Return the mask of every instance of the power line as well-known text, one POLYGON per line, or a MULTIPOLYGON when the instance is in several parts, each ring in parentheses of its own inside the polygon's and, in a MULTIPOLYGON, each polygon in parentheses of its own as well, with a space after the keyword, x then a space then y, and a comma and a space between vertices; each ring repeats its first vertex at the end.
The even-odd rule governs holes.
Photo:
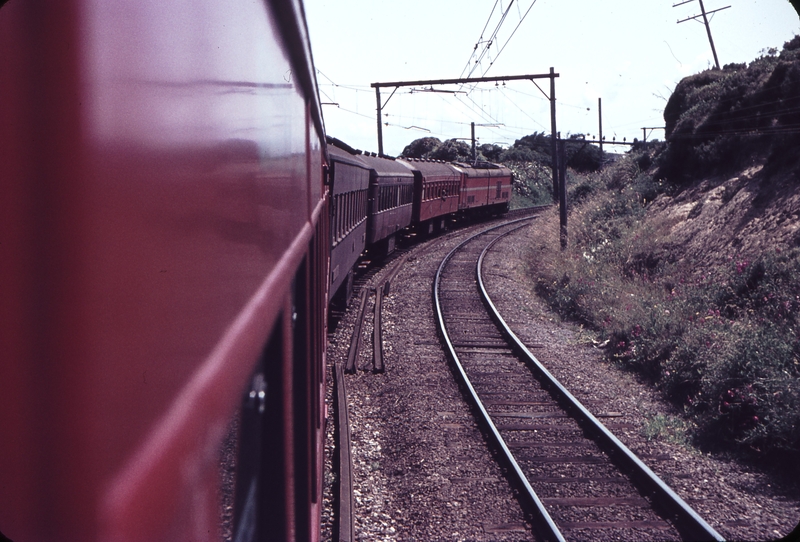
POLYGON ((537 0, 533 0, 531 5, 522 17, 517 25, 512 32, 511 37, 510 35, 503 46, 497 54, 494 59, 490 64, 486 71, 482 72, 484 76, 497 60, 513 37, 516 32, 523 22, 532 8, 535 4, 537 0))
POLYGON ((484 26, 482 30, 479 38, 474 47, 473 51, 470 56, 468 60, 459 77, 463 77, 464 73, 469 67, 475 52, 482 41, 485 31, 498 4, 499 0, 495 0, 495 3, 484 26))
MULTIPOLYGON (((478 58, 472 66, 467 75, 468 78, 473 74, 476 68, 488 52, 495 40, 497 35, 505 20, 513 4, 514 0, 511 0, 511 2, 503 13, 500 20, 494 30, 488 41, 485 42, 485 45, 481 53, 478 58)), ((470 63, 471 65, 472 56, 470 58, 470 63)))

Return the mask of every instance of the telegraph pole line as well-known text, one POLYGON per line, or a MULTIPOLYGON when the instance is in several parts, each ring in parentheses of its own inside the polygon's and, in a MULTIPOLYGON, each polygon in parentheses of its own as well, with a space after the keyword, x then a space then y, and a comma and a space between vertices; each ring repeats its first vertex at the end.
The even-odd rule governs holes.
MULTIPOLYGON (((721 69, 714 44, 707 15, 730 8, 730 5, 714 10, 706 12, 704 7, 703 0, 698 0, 701 8, 701 14, 692 16, 678 21, 678 24, 690 20, 694 20, 702 17, 704 23, 706 28, 708 37, 715 63, 716 69, 721 69)), ((685 0, 685 1, 674 4, 673 7, 677 7, 690 2, 694 0, 685 0)))

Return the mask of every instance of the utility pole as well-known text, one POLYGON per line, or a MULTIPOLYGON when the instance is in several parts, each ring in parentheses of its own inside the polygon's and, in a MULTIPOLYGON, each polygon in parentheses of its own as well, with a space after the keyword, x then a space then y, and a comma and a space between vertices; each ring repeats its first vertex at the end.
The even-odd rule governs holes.
POLYGON ((653 130, 659 129, 657 130, 663 130, 666 128, 664 127, 642 127, 643 133, 643 141, 646 142, 648 134, 647 130, 651 130, 650 131, 651 134, 653 130))
POLYGON ((376 87, 377 115, 377 128, 378 140, 379 156, 384 156, 383 149, 382 122, 382 107, 380 93, 380 89, 376 87))
POLYGON ((559 175, 558 165, 558 161, 556 121, 556 115, 555 76, 553 66, 550 69, 550 91, 551 127, 551 164, 553 184, 553 198, 555 202, 558 198, 558 188, 559 184, 558 179, 559 175))
MULTIPOLYGON (((707 15, 713 14, 714 13, 731 7, 730 5, 714 10, 706 12, 704 7, 703 0, 698 0, 701 8, 701 14, 692 16, 682 20, 677 20, 678 24, 684 22, 702 17, 704 23, 706 28, 708 37, 715 63, 716 69, 721 69, 714 44, 707 15)), ((694 0, 685 0, 685 1, 674 4, 673 7, 677 7, 690 2, 694 0)))
POLYGON ((558 153, 558 171, 559 183, 558 196, 559 206, 560 228, 560 243, 562 251, 566 249, 568 245, 567 218, 566 179, 566 142, 560 139, 560 133, 557 147, 558 153))
POLYGON ((599 146, 601 153, 601 157, 602 159, 603 146, 602 123, 602 102, 601 98, 598 98, 598 109, 599 131, 598 139, 599 141, 599 146))
POLYGON ((476 150, 475 127, 475 123, 471 121, 471 130, 472 156, 473 164, 475 163, 477 159, 476 154, 476 150))
POLYGON ((554 69, 551 66, 549 74, 535 74, 512 76, 488 77, 453 79, 425 80, 400 82, 371 83, 371 87, 376 88, 377 111, 377 124, 379 155, 383 156, 382 111, 399 87, 414 86, 441 85, 474 83, 477 82, 492 82, 522 80, 531 80, 535 83, 535 79, 549 78, 551 81, 551 97, 547 97, 551 102, 551 119, 553 127, 552 131, 555 135, 555 111, 554 78, 559 77, 559 73, 554 73, 554 69), (393 92, 385 102, 381 102, 380 88, 394 87, 393 92))

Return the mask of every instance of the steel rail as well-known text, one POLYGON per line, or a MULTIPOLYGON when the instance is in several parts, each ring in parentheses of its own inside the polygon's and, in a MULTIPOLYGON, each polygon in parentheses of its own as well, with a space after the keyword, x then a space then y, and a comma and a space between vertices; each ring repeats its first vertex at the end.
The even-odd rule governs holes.
MULTIPOLYGON (((375 291, 375 299, 373 321, 373 371, 376 373, 382 373, 385 371, 382 346, 382 322, 381 313, 382 301, 385 287, 378 287, 375 291)), ((384 284, 388 285, 389 281, 384 284)))
POLYGON ((554 377, 530 351, 510 328, 500 314, 490 297, 483 282, 482 267, 485 255, 501 239, 516 230, 512 230, 499 235, 486 246, 479 257, 476 270, 479 289, 483 300, 501 331, 513 344, 515 349, 528 363, 534 372, 546 381, 551 391, 557 395, 560 401, 567 404, 574 416, 602 442, 614 460, 625 465, 638 483, 649 492, 666 511, 676 519, 676 527, 687 540, 707 541, 724 541, 723 537, 704 520, 607 428, 554 377))
POLYGON ((453 345, 445 326, 441 304, 439 298, 439 286, 442 273, 447 264, 458 251, 470 241, 495 229, 519 222, 530 220, 534 217, 526 217, 488 228, 470 237, 452 249, 442 261, 435 276, 433 287, 433 294, 437 323, 446 347, 446 351, 456 367, 461 380, 469 394, 469 398, 478 410, 483 422, 489 430, 490 436, 510 467, 518 483, 524 490, 523 495, 528 499, 546 532, 541 533, 544 538, 561 542, 565 542, 565 539, 532 487, 491 418, 487 410, 470 381, 453 345))
POLYGON ((346 365, 344 371, 351 374, 356 372, 356 366, 361 343, 361 336, 366 304, 366 300, 368 293, 367 289, 363 289, 360 294, 359 310, 357 318, 355 323, 346 365))

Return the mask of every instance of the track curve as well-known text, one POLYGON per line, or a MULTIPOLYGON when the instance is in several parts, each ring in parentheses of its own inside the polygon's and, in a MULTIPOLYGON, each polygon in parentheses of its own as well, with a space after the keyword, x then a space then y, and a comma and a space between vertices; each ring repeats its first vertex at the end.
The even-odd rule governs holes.
POLYGON ((434 282, 435 314, 445 346, 482 425, 502 457, 538 526, 537 535, 549 540, 565 540, 564 531, 574 537, 592 532, 591 538, 718 540, 723 539, 630 451, 598 420, 598 416, 613 418, 613 413, 593 414, 576 400, 538 361, 505 324, 483 286, 480 267, 484 256, 496 241, 520 227, 517 221, 482 231, 452 250, 441 263, 434 282), (548 496, 541 499, 534 486, 548 496))

